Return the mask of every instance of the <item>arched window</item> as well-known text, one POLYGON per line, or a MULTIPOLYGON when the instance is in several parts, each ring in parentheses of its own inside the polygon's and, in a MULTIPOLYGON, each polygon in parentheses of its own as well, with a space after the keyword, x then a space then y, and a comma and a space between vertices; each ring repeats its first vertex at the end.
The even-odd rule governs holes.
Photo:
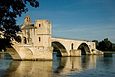
POLYGON ((73 42, 71 45, 71 49, 73 49, 73 42))
POLYGON ((22 39, 21 40, 21 36, 16 36, 15 39, 18 43, 21 43, 22 39))

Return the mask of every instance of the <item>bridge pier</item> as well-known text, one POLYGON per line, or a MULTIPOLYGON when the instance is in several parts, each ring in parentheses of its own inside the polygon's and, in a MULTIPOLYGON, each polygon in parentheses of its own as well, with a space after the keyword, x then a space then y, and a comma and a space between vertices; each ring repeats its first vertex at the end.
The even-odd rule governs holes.
POLYGON ((81 50, 77 50, 73 49, 71 50, 70 51, 70 57, 76 57, 81 56, 81 50))
MULTIPOLYGON (((70 50, 70 55, 67 56, 74 57, 78 57, 82 56, 82 52, 81 54, 82 51, 80 49, 76 50, 77 49, 74 49, 70 50)), ((103 53, 103 52, 96 49, 95 50, 89 53, 90 52, 86 52, 85 56, 86 55, 102 55, 103 53)))

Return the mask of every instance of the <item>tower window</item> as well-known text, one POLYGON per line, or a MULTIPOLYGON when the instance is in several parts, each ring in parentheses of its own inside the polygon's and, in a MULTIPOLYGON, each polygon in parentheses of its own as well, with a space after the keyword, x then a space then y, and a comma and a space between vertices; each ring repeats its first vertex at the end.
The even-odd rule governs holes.
POLYGON ((41 39, 39 36, 39 41, 40 43, 41 39))
POLYGON ((41 24, 39 24, 39 27, 41 27, 41 24))
POLYGON ((73 42, 71 45, 71 49, 73 49, 73 42))
POLYGON ((27 44, 27 40, 25 36, 24 39, 24 44, 27 44))

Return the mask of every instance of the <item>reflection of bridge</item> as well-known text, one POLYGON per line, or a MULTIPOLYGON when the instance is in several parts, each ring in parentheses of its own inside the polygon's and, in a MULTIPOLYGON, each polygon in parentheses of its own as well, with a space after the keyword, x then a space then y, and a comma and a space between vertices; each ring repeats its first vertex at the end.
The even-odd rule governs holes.
POLYGON ((91 56, 75 57, 60 57, 62 58, 57 57, 60 59, 55 58, 57 59, 53 61, 33 61, 35 62, 31 61, 12 61, 5 63, 6 65, 7 72, 5 69, 4 73, 0 73, 0 77, 1 76, 2 76, 1 74, 5 74, 7 75, 2 77, 7 77, 5 76, 10 77, 36 77, 36 76, 40 77, 38 76, 42 77, 40 76, 45 77, 59 77, 57 76, 61 77, 60 76, 66 77, 62 75, 66 75, 73 72, 79 72, 79 73, 81 72, 82 74, 83 71, 96 68, 96 64, 98 63, 98 59, 101 58, 102 60, 102 56, 91 55, 91 56))
POLYGON ((83 54, 102 54, 102 52, 101 51, 97 51, 95 47, 95 43, 90 41, 73 40, 69 39, 57 38, 53 38, 51 37, 52 31, 51 27, 52 29, 51 23, 47 20, 36 20, 35 24, 32 24, 29 16, 25 17, 24 23, 22 25, 21 30, 23 30, 19 33, 18 34, 18 42, 14 41, 12 41, 13 43, 12 48, 8 48, 9 53, 10 53, 13 58, 13 59, 26 60, 36 60, 40 59, 41 61, 41 59, 46 60, 52 60, 52 51, 55 50, 59 52, 58 55, 61 56, 81 56, 83 54))
POLYGON ((60 74, 66 74, 72 72, 70 71, 80 72, 85 70, 92 69, 96 68, 96 63, 97 57, 101 57, 103 56, 90 55, 90 56, 76 57, 62 57, 59 62, 59 66, 58 64, 57 67, 54 68, 54 72, 60 74))

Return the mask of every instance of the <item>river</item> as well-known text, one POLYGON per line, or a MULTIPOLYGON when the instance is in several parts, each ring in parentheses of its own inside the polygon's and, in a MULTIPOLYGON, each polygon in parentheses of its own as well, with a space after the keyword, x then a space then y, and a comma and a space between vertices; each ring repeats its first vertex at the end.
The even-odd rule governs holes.
POLYGON ((115 54, 109 55, 110 56, 99 55, 95 56, 97 55, 88 56, 90 55, 79 57, 56 57, 56 54, 53 55, 53 61, 13 61, 9 55, 8 54, 2 55, 4 54, 0 54, 0 77, 115 77, 115 54))

